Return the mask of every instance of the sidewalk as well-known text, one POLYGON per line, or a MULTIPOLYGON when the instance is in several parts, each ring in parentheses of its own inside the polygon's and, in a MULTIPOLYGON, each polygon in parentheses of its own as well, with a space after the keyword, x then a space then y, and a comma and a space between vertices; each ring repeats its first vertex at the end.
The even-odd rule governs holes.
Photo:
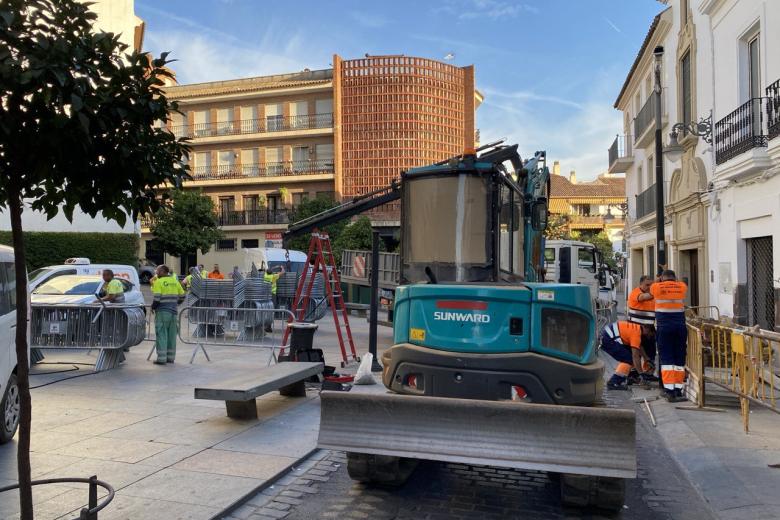
POLYGON ((767 520, 780 518, 780 469, 771 467, 780 464, 780 415, 758 406, 751 406, 750 433, 744 434, 738 399, 724 391, 710 385, 707 389, 707 406, 724 410, 720 412, 696 410, 692 403, 671 404, 662 399, 654 400, 659 391, 634 388, 633 393, 641 406, 636 413, 645 413, 642 398, 648 398, 657 422, 657 430, 672 455, 721 520, 767 520))
MULTIPOLYGON (((269 352, 227 347, 209 347, 210 363, 200 354, 192 365, 188 363, 191 347, 180 346, 176 364, 159 367, 145 360, 151 345, 147 341, 132 349, 121 367, 94 375, 91 367, 73 363, 94 363, 95 357, 80 353, 46 353, 46 364, 35 365, 31 381, 33 406, 31 465, 33 479, 95 476, 113 485, 117 492, 115 499, 100 515, 100 519, 209 519, 247 496, 292 467, 315 449, 319 419, 318 389, 311 389, 305 398, 282 397, 276 392, 258 398, 258 420, 243 421, 227 418, 223 401, 194 400, 194 387, 225 378, 244 375, 266 365, 269 352)), ((86 502, 87 490, 83 484, 37 486, 34 493, 36 519, 73 518, 86 502)), ((341 358, 332 321, 325 317, 315 338, 315 345, 325 350, 327 363, 338 367, 341 358)), ((0 447, 0 486, 16 482, 16 440, 0 447)), ((353 318, 352 329, 359 355, 367 351, 368 325, 365 319, 353 318)), ((0 501, 0 519, 18 516, 18 493, 7 492, 0 501)), ((380 350, 391 342, 391 329, 379 327, 380 350)))

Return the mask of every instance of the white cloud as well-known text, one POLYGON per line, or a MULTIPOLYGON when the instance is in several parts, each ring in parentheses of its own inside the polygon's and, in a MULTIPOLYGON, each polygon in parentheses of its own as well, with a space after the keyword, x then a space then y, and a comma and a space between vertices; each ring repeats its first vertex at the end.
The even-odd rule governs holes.
POLYGON ((486 143, 505 136, 508 143, 518 143, 521 153, 526 157, 538 150, 547 150, 550 163, 555 160, 560 161, 563 173, 576 169, 580 180, 592 179, 607 169, 607 150, 621 126, 621 116, 607 102, 594 98, 581 103, 561 104, 560 99, 521 92, 504 92, 487 86, 484 90, 493 92, 493 96, 486 94, 485 101, 476 113, 482 142, 486 143), (562 105, 566 110, 560 111, 562 105))
POLYGON ((527 91, 517 91, 507 92, 495 89, 489 86, 480 90, 488 97, 492 97, 504 100, 527 101, 536 101, 553 103, 566 106, 580 110, 583 109, 583 105, 572 100, 553 96, 542 95, 527 91))

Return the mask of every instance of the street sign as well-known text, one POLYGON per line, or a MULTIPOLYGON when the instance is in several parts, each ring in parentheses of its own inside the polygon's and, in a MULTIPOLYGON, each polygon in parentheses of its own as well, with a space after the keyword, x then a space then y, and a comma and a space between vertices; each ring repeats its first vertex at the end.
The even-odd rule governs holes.
POLYGON ((354 277, 360 278, 364 278, 366 276, 365 263, 365 258, 362 256, 355 256, 353 260, 353 273, 354 277))

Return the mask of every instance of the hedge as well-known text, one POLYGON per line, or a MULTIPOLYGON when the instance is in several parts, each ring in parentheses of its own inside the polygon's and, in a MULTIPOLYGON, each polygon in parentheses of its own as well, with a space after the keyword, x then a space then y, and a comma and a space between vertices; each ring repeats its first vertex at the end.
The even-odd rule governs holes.
MULTIPOLYGON (((88 257, 92 263, 109 263, 131 265, 137 265, 138 238, 135 234, 119 233, 103 233, 55 232, 24 232, 24 238, 27 258, 27 269, 32 270, 44 266, 62 264, 65 259, 72 257, 88 257)), ((12 245, 11 231, 0 231, 0 244, 12 245)))

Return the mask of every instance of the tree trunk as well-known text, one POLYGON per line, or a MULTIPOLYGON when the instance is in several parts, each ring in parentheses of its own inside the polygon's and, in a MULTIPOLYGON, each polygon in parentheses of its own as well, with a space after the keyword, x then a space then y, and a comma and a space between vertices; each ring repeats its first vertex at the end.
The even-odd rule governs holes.
POLYGON ((28 307, 28 295, 25 250, 21 217, 23 209, 23 202, 20 191, 14 186, 8 186, 9 210, 15 259, 17 315, 16 326, 16 333, 17 375, 21 409, 17 450, 18 477, 20 486, 19 491, 21 513, 20 520, 33 520, 33 508, 30 459, 31 413, 31 398, 29 384, 29 367, 27 333, 28 307))

